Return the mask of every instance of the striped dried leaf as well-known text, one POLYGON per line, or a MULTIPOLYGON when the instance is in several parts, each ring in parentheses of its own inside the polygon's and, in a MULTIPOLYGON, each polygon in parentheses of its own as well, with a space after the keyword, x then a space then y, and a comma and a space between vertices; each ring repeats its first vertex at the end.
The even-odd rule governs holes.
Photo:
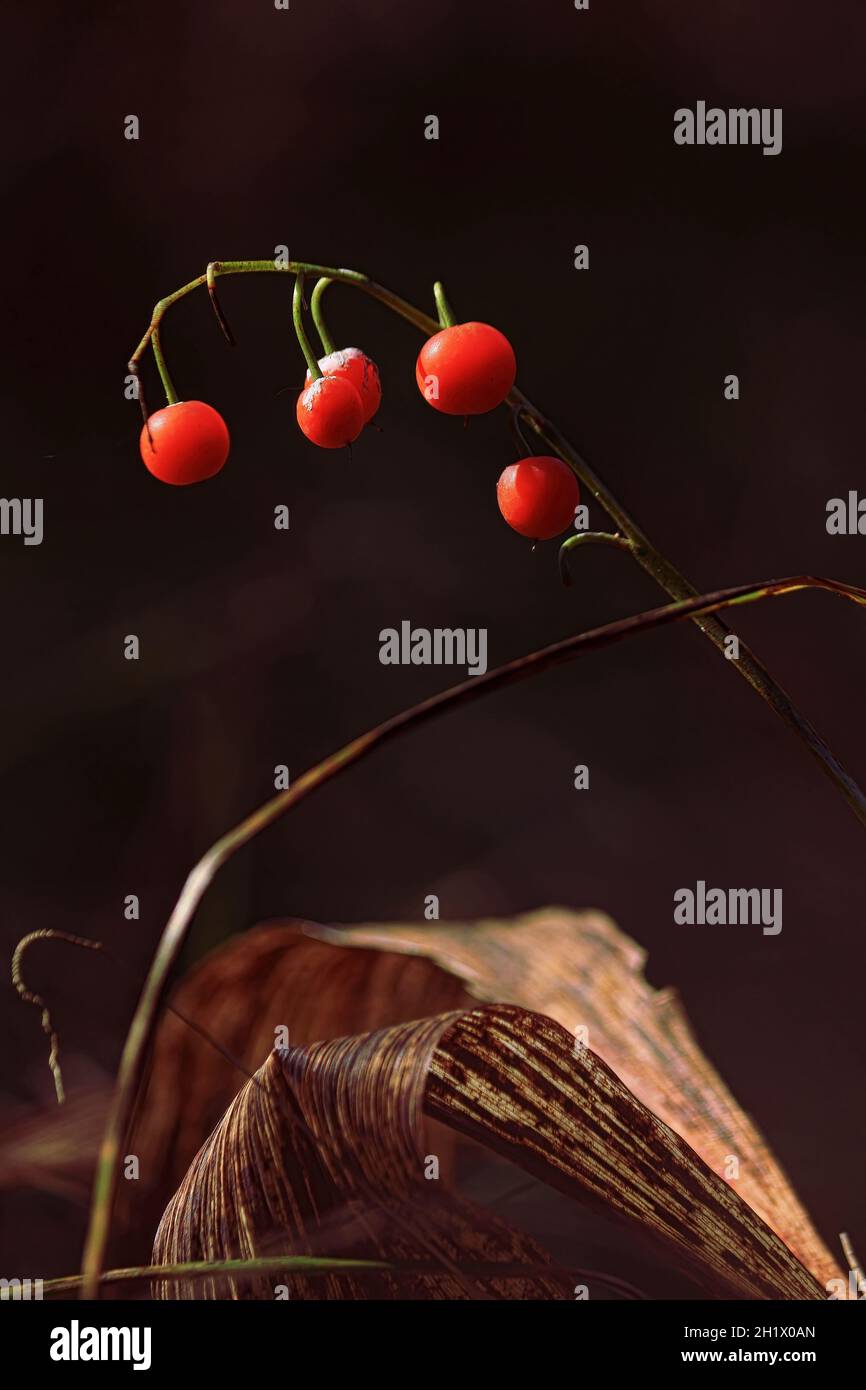
POLYGON ((550 1018, 513 1006, 496 1005, 452 1013, 361 1036, 274 1052, 242 1090, 195 1160, 162 1218, 153 1253, 157 1263, 271 1254, 318 1254, 408 1262, 435 1259, 442 1273, 335 1275, 315 1281, 296 1274, 257 1283, 224 1278, 197 1285, 156 1285, 157 1297, 274 1297, 274 1282, 286 1282, 293 1298, 426 1297, 573 1297, 571 1275, 555 1269, 535 1243, 426 1179, 422 1112, 490 1147, 577 1200, 615 1213, 655 1240, 667 1260, 692 1273, 714 1297, 822 1299, 823 1289, 776 1235, 684 1141, 634 1096, 603 1061, 550 1018), (476 1272, 492 1262, 502 1264, 502 1275, 476 1272))
POLYGON ((193 1283, 155 1283, 156 1297, 274 1299, 276 1285, 287 1283, 293 1299, 520 1297, 566 1297, 575 1282, 557 1269, 537 1243, 467 1201, 443 1195, 440 1182, 424 1178, 430 1151, 420 1140, 425 1087, 431 1056, 454 1015, 447 1015, 359 1037, 274 1052, 240 1093, 198 1155, 161 1221, 154 1248, 154 1263, 224 1258, 228 1252, 246 1259, 276 1253, 384 1260, 408 1267, 404 1273, 339 1273, 316 1278, 286 1273, 265 1279, 220 1278, 193 1283), (476 1274, 477 1266, 500 1267, 502 1274, 476 1274), (419 1273, 411 1268, 419 1263, 439 1272, 419 1273))
POLYGON ((507 920, 329 927, 307 924, 306 932, 328 943, 427 958, 461 981, 474 998, 487 1001, 509 1001, 549 1015, 574 1035, 578 1031, 646 1107, 678 1133, 718 1176, 724 1177, 730 1155, 739 1160, 735 1190, 778 1235, 822 1285, 845 1276, 812 1225, 783 1170, 764 1139, 700 1049, 674 989, 654 990, 644 978, 646 951, 623 933, 606 914, 546 908, 507 920))

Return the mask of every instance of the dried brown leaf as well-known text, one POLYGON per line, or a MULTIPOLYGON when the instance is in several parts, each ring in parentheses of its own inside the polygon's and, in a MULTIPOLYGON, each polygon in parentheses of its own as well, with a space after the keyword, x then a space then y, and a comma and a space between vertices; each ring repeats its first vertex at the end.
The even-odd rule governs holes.
POLYGON ((307 924, 306 933, 333 944, 426 957, 460 980, 477 1000, 513 1002, 550 1016, 574 1035, 576 1029, 587 1028, 589 1046, 651 1112, 677 1132, 717 1175, 723 1176, 731 1155, 740 1161, 735 1191, 769 1225, 822 1285, 843 1274, 812 1225, 779 1162, 699 1047, 674 989, 654 990, 643 977, 646 951, 618 929, 606 914, 547 907, 509 920, 330 927, 307 924))
POLYGON ((386 1260, 406 1264, 434 1261, 441 1274, 334 1274, 314 1279, 294 1274, 254 1280, 215 1279, 193 1284, 156 1284, 157 1297, 274 1298, 274 1284, 288 1283, 293 1299, 520 1297, 565 1297, 575 1282, 556 1270, 538 1244, 470 1203, 443 1195, 439 1182, 424 1179, 426 1148, 420 1143, 421 1113, 430 1058, 454 1015, 448 1014, 377 1033, 273 1053, 231 1105, 222 1122, 197 1156, 163 1218, 154 1247, 155 1263, 234 1257, 250 1258, 273 1252, 386 1260), (463 1272, 466 1264, 501 1264, 501 1277, 463 1272))
MULTIPOLYGON (((288 1254, 312 1254, 324 1236, 331 1256, 413 1261, 431 1255, 442 1262, 442 1275, 331 1276, 325 1283, 287 1274, 293 1297, 570 1297, 569 1277, 555 1269, 511 1278, 467 1273, 479 1260, 542 1265, 547 1260, 536 1244, 425 1179, 422 1110, 489 1146, 576 1199, 617 1213, 654 1239, 670 1261, 692 1272, 711 1294, 721 1297, 822 1299, 825 1292, 770 1228, 698 1157, 685 1141, 636 1099, 607 1065, 550 1018, 513 1006, 496 1005, 445 1015, 367 1035, 274 1052, 240 1093, 195 1160, 162 1219, 153 1254, 157 1263, 263 1255, 276 1248, 288 1254)), ((273 1283, 249 1285, 230 1279, 204 1285, 204 1297, 273 1297, 273 1283)), ((196 1296, 192 1286, 156 1286, 158 1296, 196 1296)))

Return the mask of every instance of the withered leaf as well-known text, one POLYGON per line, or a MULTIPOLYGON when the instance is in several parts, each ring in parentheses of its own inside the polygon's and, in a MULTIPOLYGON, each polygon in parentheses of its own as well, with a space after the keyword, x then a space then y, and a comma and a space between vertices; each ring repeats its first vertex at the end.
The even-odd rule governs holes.
MULTIPOLYGON (((358 1037, 275 1051, 243 1089, 197 1157, 162 1219, 154 1249, 155 1263, 269 1254, 315 1254, 324 1239, 330 1255, 415 1261, 425 1254, 442 1261, 442 1275, 333 1275, 323 1284, 287 1274, 293 1297, 569 1297, 569 1276, 554 1269, 514 1278, 466 1273, 478 1260, 545 1264, 545 1256, 534 1243, 425 1180, 421 1109, 472 1136, 579 1200, 613 1210, 654 1238, 671 1261, 689 1270, 717 1297, 822 1299, 825 1292, 770 1228, 665 1124, 636 1099, 603 1061, 550 1018, 509 1004, 456 1012, 358 1037)), ((156 1285, 157 1296, 273 1297, 273 1283, 256 1286, 225 1278, 197 1286, 156 1285)))
POLYGON ((781 1167, 764 1140, 699 1047, 674 989, 654 990, 644 979, 645 950, 623 933, 605 913, 549 907, 507 920, 329 927, 307 923, 306 933, 333 944, 425 957, 460 980, 476 999, 514 1002, 552 1017, 570 1032, 586 1029, 588 1044, 645 1106, 680 1135, 716 1174, 724 1176, 730 1155, 738 1159, 737 1193, 773 1229, 823 1286, 843 1273, 814 1228, 781 1167))
POLYGON ((377 1033, 273 1053, 239 1095, 197 1157, 162 1219, 154 1247, 154 1263, 269 1254, 344 1254, 356 1259, 385 1259, 402 1264, 433 1263, 441 1273, 342 1273, 314 1279, 293 1274, 252 1280, 222 1277, 196 1283, 155 1283, 156 1297, 274 1298, 274 1284, 289 1283, 292 1298, 367 1298, 566 1297, 575 1282, 557 1270, 535 1242, 469 1202, 444 1195, 438 1182, 425 1180, 425 1154, 420 1143, 421 1112, 430 1057, 454 1015, 446 1015, 377 1033), (502 1276, 472 1274, 475 1264, 502 1266, 502 1276))

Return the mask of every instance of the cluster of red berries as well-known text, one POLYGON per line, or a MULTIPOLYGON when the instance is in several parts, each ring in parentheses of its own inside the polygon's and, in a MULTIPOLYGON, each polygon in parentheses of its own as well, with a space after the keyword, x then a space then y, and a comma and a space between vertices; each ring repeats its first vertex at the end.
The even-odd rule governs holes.
MULTIPOLYGON (((445 327, 423 345, 416 363, 416 384, 427 402, 442 413, 464 417, 489 412, 503 403, 514 383, 517 367, 512 347, 503 334, 488 324, 473 322, 445 327)), ((297 404, 297 419, 302 432, 317 446, 333 450, 353 442, 378 411, 382 394, 377 366, 361 349, 349 348, 326 355, 318 364, 322 375, 313 380, 309 370, 297 404)), ((167 406, 150 417, 141 433, 141 456, 151 473, 164 482, 182 486, 210 478, 220 471, 228 457, 230 442, 227 426, 217 411, 201 401, 184 401, 167 406)), ((497 484, 497 500, 502 516, 516 532, 533 540, 550 539, 571 526, 579 500, 578 482, 569 468, 556 456, 525 457, 505 468, 497 484)))
POLYGON ((378 369, 373 361, 358 348, 348 348, 333 352, 318 362, 322 375, 314 381, 308 369, 304 388, 297 401, 297 417, 300 428, 307 438, 320 447, 331 449, 343 447, 353 442, 377 412, 382 394, 378 369))

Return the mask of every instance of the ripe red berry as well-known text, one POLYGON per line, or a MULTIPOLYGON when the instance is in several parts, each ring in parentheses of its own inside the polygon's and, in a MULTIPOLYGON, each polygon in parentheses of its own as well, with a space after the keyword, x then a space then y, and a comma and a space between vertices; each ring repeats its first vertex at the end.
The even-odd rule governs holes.
POLYGON ((533 540, 544 540, 557 536, 572 524, 579 501, 579 487, 575 475, 561 459, 551 456, 534 456, 522 459, 504 468, 497 485, 497 500, 502 516, 516 532, 533 540))
POLYGON ((511 345, 502 333, 490 325, 478 322, 469 322, 445 328, 430 338, 421 349, 416 363, 416 380, 422 395, 436 409, 449 415, 473 415, 488 412, 502 403, 513 385, 516 373, 516 359, 511 345))
MULTIPOLYGON (((319 368, 325 375, 345 377, 355 388, 360 396, 363 412, 364 424, 368 423, 376 413, 381 402, 382 394, 379 373, 376 364, 358 348, 352 347, 336 351, 319 360, 319 368)), ((307 387, 313 382, 308 369, 305 381, 307 387)))
POLYGON ((150 472, 161 481, 174 485, 186 485, 202 481, 215 475, 221 470, 229 454, 230 436, 224 420, 214 408, 204 402, 192 400, 169 405, 151 415, 142 430, 140 438, 140 450, 143 461, 150 472))
POLYGON ((345 376, 324 375, 314 381, 301 392, 297 404, 297 419, 303 434, 319 447, 332 449, 343 447, 357 438, 364 426, 363 407, 359 393, 345 376))

